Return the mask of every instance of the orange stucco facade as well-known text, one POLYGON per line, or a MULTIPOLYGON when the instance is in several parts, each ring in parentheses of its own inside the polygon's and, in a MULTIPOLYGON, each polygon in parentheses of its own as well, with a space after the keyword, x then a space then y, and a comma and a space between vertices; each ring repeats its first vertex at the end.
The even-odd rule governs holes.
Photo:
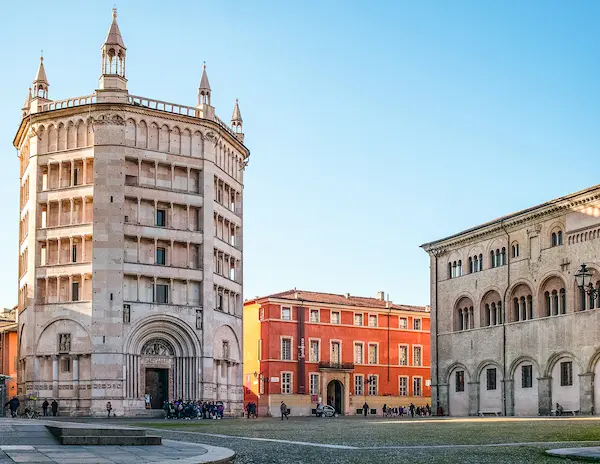
POLYGON ((334 406, 340 414, 357 414, 365 402, 380 415, 382 405, 395 406, 423 406, 430 402, 430 320, 428 307, 396 305, 374 298, 365 298, 309 292, 290 291, 246 302, 244 308, 244 374, 245 402, 257 401, 260 415, 279 415, 279 403, 284 400, 293 415, 310 415, 318 400, 334 406))
POLYGON ((17 395, 16 361, 17 355, 17 323, 11 323, 3 324, 0 319, 0 374, 7 375, 12 378, 5 380, 6 390, 6 397, 7 399, 17 395))

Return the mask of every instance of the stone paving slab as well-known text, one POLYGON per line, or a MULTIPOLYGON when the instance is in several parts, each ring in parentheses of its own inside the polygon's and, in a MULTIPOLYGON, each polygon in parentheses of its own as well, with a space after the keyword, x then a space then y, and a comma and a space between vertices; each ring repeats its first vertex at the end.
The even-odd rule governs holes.
POLYGON ((566 458, 575 460, 590 461, 600 461, 600 447, 583 447, 579 448, 571 448, 557 449, 547 450, 546 453, 551 456, 558 457, 566 458))
POLYGON ((46 428, 43 421, 8 419, 0 419, 0 464, 20 462, 25 463, 96 464, 140 464, 154 462, 159 462, 163 464, 192 464, 222 462, 230 461, 236 455, 232 450, 207 445, 169 440, 163 440, 163 445, 147 446, 79 446, 61 445, 46 428))

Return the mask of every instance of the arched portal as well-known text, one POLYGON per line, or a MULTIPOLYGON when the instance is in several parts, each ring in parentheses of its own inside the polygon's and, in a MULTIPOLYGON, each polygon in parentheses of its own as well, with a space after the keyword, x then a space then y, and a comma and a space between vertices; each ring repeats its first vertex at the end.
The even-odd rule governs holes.
POLYGON ((153 338, 145 343, 141 350, 141 354, 144 358, 145 372, 145 400, 147 408, 156 409, 162 409, 165 400, 169 400, 169 393, 172 389, 173 382, 172 377, 172 358, 174 354, 174 350, 170 343, 163 339, 159 338, 153 338))
POLYGON ((338 414, 342 414, 343 410, 343 404, 344 394, 343 387, 342 383, 338 380, 333 380, 328 383, 327 389, 327 404, 333 406, 338 414))

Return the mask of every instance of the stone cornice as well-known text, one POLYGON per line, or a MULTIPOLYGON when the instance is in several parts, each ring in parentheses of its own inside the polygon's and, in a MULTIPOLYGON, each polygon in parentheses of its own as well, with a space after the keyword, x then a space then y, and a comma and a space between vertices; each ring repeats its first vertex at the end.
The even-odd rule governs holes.
MULTIPOLYGON (((99 112, 112 111, 139 114, 169 120, 201 127, 208 130, 218 133, 220 138, 225 138, 231 145, 236 146, 238 150, 245 158, 249 158, 250 152, 246 146, 224 129, 215 121, 172 113, 141 106, 133 105, 129 103, 93 103, 93 104, 70 107, 42 112, 29 114, 22 118, 19 128, 13 140, 13 145, 18 148, 21 143, 24 127, 30 122, 33 124, 40 123, 49 119, 55 119, 69 117, 79 115, 94 115, 99 112)), ((99 121, 94 120, 95 123, 99 121)))
POLYGON ((600 199, 600 185, 596 185, 586 189, 560 198, 499 219, 490 223, 484 224, 436 241, 426 243, 420 246, 432 256, 439 256, 452 249, 477 242, 484 238, 491 239, 502 236, 511 230, 518 229, 529 224, 534 228, 538 227, 537 222, 561 215, 567 210, 577 210, 589 203, 600 199))

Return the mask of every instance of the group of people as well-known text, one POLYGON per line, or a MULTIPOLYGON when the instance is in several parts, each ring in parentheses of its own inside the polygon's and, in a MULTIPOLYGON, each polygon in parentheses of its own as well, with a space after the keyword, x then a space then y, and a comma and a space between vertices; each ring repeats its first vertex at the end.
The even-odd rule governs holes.
POLYGON ((170 401, 164 400, 163 409, 165 413, 165 419, 184 419, 188 420, 195 419, 222 419, 224 414, 224 407, 222 402, 209 402, 193 401, 189 400, 185 402, 181 399, 174 401, 170 401))
POLYGON ((426 407, 417 407, 412 403, 407 407, 388 407, 387 404, 384 404, 382 409, 384 417, 402 417, 407 416, 413 417, 417 416, 418 417, 431 416, 431 408, 427 402, 426 407))
MULTIPOLYGON (((52 413, 52 416, 57 416, 58 412, 58 403, 54 398, 50 404, 46 398, 42 404, 43 416, 50 416, 49 411, 49 407, 52 413)), ((11 414, 12 419, 17 417, 17 411, 20 405, 19 399, 15 396, 4 404, 4 408, 8 408, 11 414)))
POLYGON ((258 417, 257 412, 257 404, 252 401, 251 401, 249 402, 248 402, 245 409, 247 414, 247 416, 248 420, 252 415, 253 419, 258 417))

